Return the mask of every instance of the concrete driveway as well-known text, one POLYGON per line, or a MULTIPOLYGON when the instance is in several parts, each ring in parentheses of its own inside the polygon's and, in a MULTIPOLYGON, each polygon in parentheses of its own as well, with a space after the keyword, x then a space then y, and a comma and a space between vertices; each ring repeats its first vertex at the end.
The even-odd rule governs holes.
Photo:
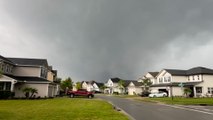
POLYGON ((196 106, 190 106, 186 107, 184 106, 168 105, 160 104, 145 102, 138 101, 122 98, 110 96, 102 95, 97 95, 97 97, 108 101, 115 105, 117 107, 122 109, 123 110, 133 118, 131 119, 138 120, 213 120, 213 109, 209 109, 204 107, 196 106))

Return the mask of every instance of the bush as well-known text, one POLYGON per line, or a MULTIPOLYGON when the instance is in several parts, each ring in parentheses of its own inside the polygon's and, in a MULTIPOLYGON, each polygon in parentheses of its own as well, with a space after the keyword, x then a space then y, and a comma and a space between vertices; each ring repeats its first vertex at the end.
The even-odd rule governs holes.
POLYGON ((15 93, 10 91, 0 91, 0 99, 7 99, 15 96, 15 93))
POLYGON ((114 95, 119 95, 119 93, 117 92, 113 92, 114 95))

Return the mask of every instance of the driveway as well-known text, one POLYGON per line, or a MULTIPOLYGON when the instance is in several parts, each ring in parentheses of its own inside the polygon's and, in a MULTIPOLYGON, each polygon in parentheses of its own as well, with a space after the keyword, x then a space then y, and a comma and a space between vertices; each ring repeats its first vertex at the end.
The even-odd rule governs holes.
POLYGON ((126 112, 128 114, 135 120, 212 120, 213 118, 213 110, 202 107, 199 107, 203 109, 201 109, 200 110, 198 106, 197 107, 196 109, 194 106, 189 106, 193 108, 190 108, 183 106, 168 105, 160 104, 145 102, 138 101, 122 98, 110 96, 102 95, 97 95, 97 97, 108 101, 115 105, 116 107, 120 108, 126 112))

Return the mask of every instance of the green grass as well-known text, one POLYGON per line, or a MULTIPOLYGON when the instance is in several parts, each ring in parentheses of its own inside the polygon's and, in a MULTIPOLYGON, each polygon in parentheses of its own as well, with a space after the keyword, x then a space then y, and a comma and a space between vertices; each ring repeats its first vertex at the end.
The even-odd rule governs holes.
POLYGON ((128 120, 128 117, 121 113, 112 109, 114 107, 108 103, 102 100, 96 99, 76 98, 72 99, 68 98, 54 98, 56 99, 40 100, 0 100, 0 120, 128 120))
POLYGON ((141 100, 143 101, 147 101, 156 102, 160 102, 168 104, 173 104, 188 105, 199 105, 204 104, 209 105, 213 105, 213 98, 188 98, 174 97, 174 99, 166 97, 167 98, 145 98, 141 100))

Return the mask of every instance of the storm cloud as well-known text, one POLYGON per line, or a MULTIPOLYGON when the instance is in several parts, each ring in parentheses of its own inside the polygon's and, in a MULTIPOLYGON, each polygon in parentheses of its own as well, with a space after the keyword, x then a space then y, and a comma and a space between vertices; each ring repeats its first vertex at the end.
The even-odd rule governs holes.
POLYGON ((74 81, 89 80, 105 81, 111 77, 119 77, 123 79, 136 79, 140 77, 145 73, 149 71, 158 71, 164 68, 169 68, 188 69, 192 67, 201 66, 213 68, 213 55, 211 54, 213 50, 213 1, 209 0, 132 0, 59 0, 29 0, 7 1, 1 0, 0 5, 0 54, 7 57, 27 57, 44 58, 48 59, 50 65, 59 71, 59 77, 64 78, 70 76, 74 81))

